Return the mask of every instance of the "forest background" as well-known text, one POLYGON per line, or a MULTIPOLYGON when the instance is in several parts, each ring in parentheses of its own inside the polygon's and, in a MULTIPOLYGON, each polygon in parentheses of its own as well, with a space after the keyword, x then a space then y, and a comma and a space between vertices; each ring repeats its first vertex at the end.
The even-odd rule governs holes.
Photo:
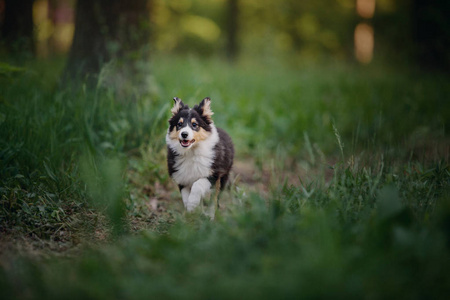
POLYGON ((146 1, 0 0, 0 295, 5 298, 141 298, 148 297, 181 298, 368 297, 444 298, 449 293, 450 242, 450 181, 449 22, 450 3, 445 1, 399 0, 274 1, 238 0, 156 0, 146 1), (191 105, 210 95, 216 124, 231 133, 237 154, 230 186, 223 194, 214 222, 200 212, 185 214, 178 190, 167 174, 164 136, 174 95, 191 105))

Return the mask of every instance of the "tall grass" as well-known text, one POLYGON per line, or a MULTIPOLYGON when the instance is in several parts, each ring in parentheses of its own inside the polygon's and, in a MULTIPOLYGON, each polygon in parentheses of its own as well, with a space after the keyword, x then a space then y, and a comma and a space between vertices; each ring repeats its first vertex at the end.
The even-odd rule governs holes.
POLYGON ((58 240, 63 231, 95 232, 103 214, 114 239, 110 244, 85 250, 75 257, 39 259, 17 256, 0 265, 0 296, 10 298, 230 298, 329 297, 352 298, 373 297, 441 298, 447 294, 450 284, 446 271, 450 266, 448 221, 450 214, 450 177, 448 139, 450 114, 448 77, 441 75, 422 75, 336 65, 292 67, 243 63, 232 66, 215 59, 199 60, 195 58, 165 57, 153 61, 145 90, 134 90, 132 85, 120 90, 107 84, 108 69, 104 70, 96 89, 59 85, 56 76, 61 65, 32 64, 21 70, 9 68, 9 75, 1 78, 0 125, 0 224, 2 232, 58 240), (172 96, 177 96, 190 106, 210 95, 216 124, 226 129, 234 139, 238 161, 249 160, 262 170, 271 169, 271 184, 264 193, 255 193, 248 183, 237 180, 223 196, 226 204, 213 223, 200 214, 185 215, 176 205, 178 194, 169 192, 168 215, 152 213, 145 204, 149 199, 158 197, 158 189, 170 189, 170 182, 165 168, 164 139, 172 96), (134 235, 127 234, 129 218, 156 218, 155 226, 134 235))
POLYGON ((390 179, 391 171, 381 171, 379 183, 368 178, 367 169, 354 173, 346 170, 327 188, 317 189, 309 194, 299 187, 285 185, 276 197, 266 199, 257 194, 252 194, 240 199, 242 204, 237 203, 213 223, 201 216, 179 216, 167 234, 162 235, 146 231, 137 236, 124 239, 114 245, 90 251, 75 259, 39 262, 19 259, 14 262, 15 267, 0 275, 3 295, 37 298, 88 298, 105 299, 153 297, 175 299, 241 298, 254 299, 271 299, 275 297, 321 297, 358 298, 364 297, 383 298, 389 297, 428 298, 445 298, 450 284, 447 274, 450 263, 447 221, 450 215, 448 204, 448 174, 436 177, 433 182, 445 181, 446 185, 436 190, 440 195, 432 197, 432 201, 441 201, 439 213, 426 222, 417 222, 410 204, 416 200, 403 196, 405 192, 419 184, 421 179, 411 179, 402 175, 397 182, 390 179))
MULTIPOLYGON (((80 176, 80 162, 82 158, 91 162, 91 171, 98 173, 96 161, 108 157, 125 157, 127 152, 138 148, 156 135, 160 138, 164 130, 162 122, 164 105, 160 107, 147 97, 136 101, 118 100, 114 91, 99 87, 95 90, 90 90, 83 86, 78 88, 68 87, 59 87, 56 79, 52 85, 47 82, 41 82, 37 71, 29 70, 2 80, 3 91, 1 105, 2 122, 0 130, 0 171, 2 181, 1 196, 2 208, 0 225, 6 229, 10 229, 15 226, 47 237, 57 228, 70 227, 70 223, 64 223, 70 213, 79 212, 80 207, 86 206, 89 196, 80 176)), ((152 143, 152 147, 161 150, 163 143, 162 139, 152 143)))

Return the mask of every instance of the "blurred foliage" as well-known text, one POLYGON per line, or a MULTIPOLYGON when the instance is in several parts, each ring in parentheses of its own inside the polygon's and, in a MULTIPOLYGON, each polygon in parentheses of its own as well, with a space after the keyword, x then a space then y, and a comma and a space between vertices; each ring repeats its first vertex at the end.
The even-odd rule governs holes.
MULTIPOLYGON (((238 1, 237 33, 239 43, 244 55, 250 55, 269 56, 278 54, 292 54, 296 52, 309 58, 318 58, 323 55, 330 55, 342 58, 351 53, 345 53, 351 48, 353 31, 354 15, 354 3, 350 1, 334 1, 326 5, 318 0, 313 3, 307 3, 296 1, 249 1, 238 1)), ((229 18, 225 13, 226 1, 221 0, 209 1, 193 1, 189 0, 177 1, 162 1, 156 0, 154 4, 154 9, 152 15, 155 26, 155 49, 166 52, 172 50, 182 53, 193 52, 204 54, 211 54, 224 51, 226 42, 229 18)))
POLYGON ((81 175, 88 188, 93 204, 99 211, 106 211, 106 215, 108 216, 113 233, 116 237, 127 232, 125 221, 126 213, 125 203, 122 199, 126 196, 124 192, 124 182, 123 178, 124 174, 122 163, 116 158, 110 158, 96 159, 92 157, 85 157, 81 159, 81 175))
POLYGON ((38 261, 25 258, 17 258, 10 262, 8 268, 0 269, 0 294, 4 297, 38 299, 63 298, 118 299, 126 298, 135 299, 150 297, 169 299, 228 299, 232 298, 263 299, 304 297, 311 298, 392 298, 446 298, 450 284, 447 271, 450 266, 448 220, 450 213, 448 207, 450 175, 447 166, 441 166, 448 171, 432 180, 437 182, 443 180, 448 184, 439 188, 439 214, 430 222, 414 219, 410 205, 420 199, 403 197, 401 193, 416 184, 417 179, 399 173, 398 179, 407 185, 399 187, 397 182, 389 181, 388 177, 397 173, 391 169, 381 171, 381 182, 371 181, 367 169, 350 170, 344 167, 329 187, 322 187, 308 193, 301 187, 284 186, 274 198, 265 199, 255 193, 239 198, 215 223, 199 216, 179 216, 167 234, 162 235, 147 231, 133 237, 123 238, 114 244, 86 251, 78 257, 69 259, 51 259, 38 261))
POLYGON ((193 53, 204 55, 224 54, 229 37, 230 22, 235 22, 237 39, 242 59, 257 57, 268 61, 274 56, 282 56, 290 63, 306 61, 354 60, 354 31, 358 23, 367 24, 374 28, 375 38, 374 59, 378 62, 386 62, 398 64, 407 64, 421 58, 421 52, 428 50, 436 54, 436 59, 448 67, 449 61, 444 49, 450 45, 447 33, 448 23, 443 12, 448 8, 445 4, 434 3, 422 5, 420 0, 379 0, 375 2, 375 12, 373 16, 361 16, 357 14, 356 3, 366 4, 371 1, 337 0, 306 1, 287 0, 279 1, 261 0, 237 0, 237 9, 232 12, 238 16, 231 17, 227 9, 228 1, 224 0, 207 1, 203 0, 188 0, 176 1, 154 0, 152 4, 151 18, 153 25, 153 48, 159 52, 193 53), (416 27, 423 28, 422 31, 438 32, 425 40, 417 38, 416 27), (424 10, 415 11, 420 4, 424 10))
MULTIPOLYGON (((449 137, 450 128, 449 79, 445 74, 417 72, 409 62, 415 51, 410 10, 415 0, 378 0, 374 19, 365 19, 355 14, 355 1, 238 0, 238 35, 240 57, 233 65, 215 57, 225 53, 230 18, 226 14, 227 0, 154 0, 149 14, 153 29, 151 62, 132 56, 133 66, 142 71, 117 74, 123 62, 115 60, 103 65, 93 87, 59 82, 65 59, 12 60, 7 54, 0 67, 0 234, 75 245, 94 239, 114 241, 91 249, 81 248, 75 257, 60 258, 52 254, 38 259, 18 256, 0 260, 0 298, 187 298, 332 298, 444 298, 449 292, 450 200, 449 137), (227 207, 220 210, 214 223, 201 214, 181 214, 179 196, 169 179, 165 163, 165 137, 172 96, 180 96, 188 105, 210 95, 216 124, 230 132, 236 147, 236 161, 250 163, 250 179, 236 179, 223 196, 227 207), (353 60, 353 30, 360 21, 375 27, 375 62, 384 61, 363 67, 344 63, 353 60), (403 60, 407 62, 405 70, 392 67, 403 60), (163 212, 158 200, 171 209, 163 212), (142 232, 130 237, 131 230, 142 232)), ((62 32, 66 42, 74 27, 66 24, 61 32, 35 10, 39 44, 62 32)), ((49 2, 36 0, 36 5, 44 9, 49 2)), ((73 8, 74 1, 63 2, 73 8)))
MULTIPOLYGON (((448 7, 446 3, 429 3, 419 0, 379 0, 375 2, 375 11, 373 15, 359 15, 356 4, 367 5, 372 0, 323 0, 310 2, 291 0, 276 1, 240 0, 232 1, 238 4, 230 11, 231 0, 152 0, 148 2, 151 34, 150 36, 151 54, 162 53, 194 54, 202 56, 224 56, 229 49, 230 38, 236 40, 240 59, 256 58, 263 60, 270 60, 274 57, 283 57, 290 64, 307 61, 328 61, 333 60, 354 61, 355 28, 359 24, 365 24, 374 30, 374 60, 378 63, 382 62, 400 65, 411 65, 418 61, 439 66, 436 62, 448 67, 449 61, 446 49, 449 47, 448 24, 444 14, 448 7), (433 59, 423 57, 426 52, 433 53, 433 59)), ((40 0, 35 2, 33 13, 35 29, 37 55, 42 57, 68 52, 73 37, 74 27, 75 0, 64 0, 52 1, 40 0)), ((120 47, 117 43, 105 46, 112 51, 120 47)), ((146 32, 149 24, 141 24, 141 31, 146 32)), ((123 14, 116 18, 125 18, 123 14)))

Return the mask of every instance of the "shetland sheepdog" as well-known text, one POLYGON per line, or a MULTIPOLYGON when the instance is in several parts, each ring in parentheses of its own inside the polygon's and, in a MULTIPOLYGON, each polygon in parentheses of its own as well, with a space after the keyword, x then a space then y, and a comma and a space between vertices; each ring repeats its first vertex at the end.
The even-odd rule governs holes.
MULTIPOLYGON (((213 196, 214 213, 218 205, 218 197, 220 192, 226 186, 233 163, 234 153, 234 147, 230 136, 223 130, 215 126, 212 118, 211 101, 209 97, 205 98, 197 105, 191 108, 183 103, 181 99, 174 97, 174 105, 171 110, 172 115, 170 119, 166 137, 168 155, 167 160, 169 174, 178 186, 181 193, 183 203, 188 213, 200 205, 202 199, 213 196)), ((210 217, 214 218, 214 214, 210 217)))

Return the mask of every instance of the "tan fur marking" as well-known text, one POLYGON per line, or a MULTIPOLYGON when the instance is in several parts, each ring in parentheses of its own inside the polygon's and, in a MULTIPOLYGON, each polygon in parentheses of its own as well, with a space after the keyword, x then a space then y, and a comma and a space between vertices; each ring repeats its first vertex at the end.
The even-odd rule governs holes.
POLYGON ((178 140, 178 133, 176 129, 176 127, 174 127, 174 129, 170 132, 169 137, 173 140, 178 140))
POLYGON ((220 177, 219 177, 216 182, 215 186, 214 203, 214 208, 217 209, 219 208, 218 201, 218 197, 220 192, 221 184, 220 177))
POLYGON ((197 118, 192 118, 191 120, 191 124, 196 123, 198 124, 197 120, 195 119, 197 118))
POLYGON ((205 98, 204 100, 203 111, 203 116, 204 116, 210 120, 212 120, 212 118, 211 118, 214 113, 213 112, 211 109, 211 100, 209 98, 205 98))
POLYGON ((202 128, 200 128, 200 130, 198 132, 194 131, 194 138, 196 142, 199 142, 204 140, 210 136, 210 133, 205 130, 202 128))
POLYGON ((176 99, 173 107, 171 110, 172 115, 173 115, 177 114, 180 109, 181 105, 181 99, 177 99, 177 101, 176 99))

